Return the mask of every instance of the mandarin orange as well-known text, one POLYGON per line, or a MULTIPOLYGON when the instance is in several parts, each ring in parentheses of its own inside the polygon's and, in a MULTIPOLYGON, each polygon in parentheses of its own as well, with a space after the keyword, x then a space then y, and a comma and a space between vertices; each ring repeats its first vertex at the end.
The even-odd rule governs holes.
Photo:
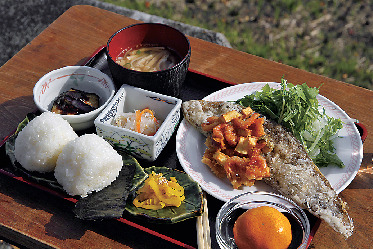
POLYGON ((286 216, 275 208, 267 206, 261 206, 256 208, 250 209, 237 218, 233 230, 235 242, 239 249, 284 249, 288 248, 292 240, 291 224, 286 216))

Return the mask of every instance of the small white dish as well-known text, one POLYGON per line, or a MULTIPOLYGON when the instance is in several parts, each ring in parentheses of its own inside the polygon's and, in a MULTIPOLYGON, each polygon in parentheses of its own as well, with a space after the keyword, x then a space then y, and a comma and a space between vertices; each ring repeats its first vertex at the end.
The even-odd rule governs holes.
POLYGON ((96 93, 99 97, 99 108, 87 113, 76 115, 60 115, 71 124, 74 130, 81 130, 94 126, 94 120, 98 115, 107 105, 113 97, 115 92, 115 87, 113 82, 109 76, 97 69, 85 66, 66 66, 52 71, 43 76, 35 85, 33 91, 34 101, 39 110, 42 112, 50 111, 54 101, 60 94, 69 90, 72 88, 91 93, 96 93))
POLYGON ((96 127, 97 134, 102 137, 110 143, 118 150, 123 150, 130 153, 136 157, 142 158, 153 162, 159 155, 169 140, 175 130, 180 118, 180 110, 182 101, 179 99, 124 84, 122 86, 109 104, 95 120, 94 123, 96 127), (138 110, 142 110, 148 108, 154 112, 157 119, 161 121, 161 125, 154 136, 149 136, 124 128, 113 125, 113 121, 118 113, 132 113, 138 110))

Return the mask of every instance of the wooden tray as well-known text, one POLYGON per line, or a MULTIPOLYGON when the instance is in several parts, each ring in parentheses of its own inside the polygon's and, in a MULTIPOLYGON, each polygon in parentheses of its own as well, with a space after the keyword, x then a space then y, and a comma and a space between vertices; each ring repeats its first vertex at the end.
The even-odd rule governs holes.
MULTIPOLYGON (((180 247, 185 248, 197 248, 196 219, 190 219, 174 224, 154 224, 134 218, 129 215, 125 214, 123 218, 117 220, 124 224, 125 228, 123 232, 131 233, 134 241, 141 240, 143 244, 148 243, 148 247, 157 243, 157 247, 170 248, 180 247)), ((185 101, 192 99, 201 99, 213 92, 226 87, 233 83, 216 78, 189 69, 184 85, 181 89, 179 98, 185 101)), ((26 179, 13 173, 10 167, 10 160, 5 154, 4 145, 7 139, 6 137, 0 144, 0 158, 3 162, 0 168, 0 173, 7 175, 18 181, 25 183, 71 202, 76 203, 75 199, 67 195, 26 179)), ((144 160, 138 159, 140 165, 144 167, 154 166, 165 166, 171 168, 183 170, 178 160, 175 149, 176 141, 176 131, 156 161, 150 162, 144 160)), ((95 51, 90 58, 82 62, 82 64, 96 68, 109 75, 111 75, 106 61, 105 46, 102 46, 95 51)), ((209 218, 211 230, 212 248, 219 248, 215 236, 215 222, 216 216, 223 202, 211 196, 207 196, 209 211, 209 218)), ((312 229, 309 244, 320 224, 320 220, 307 212, 312 229)), ((363 142, 367 133, 365 128, 360 122, 357 126, 361 132, 363 142)))

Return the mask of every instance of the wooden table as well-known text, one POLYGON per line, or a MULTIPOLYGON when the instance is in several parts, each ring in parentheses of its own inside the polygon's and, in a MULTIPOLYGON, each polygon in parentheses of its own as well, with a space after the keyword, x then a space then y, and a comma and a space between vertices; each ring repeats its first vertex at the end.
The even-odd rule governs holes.
MULTIPOLYGON (((120 28, 138 22, 129 18, 90 6, 75 6, 64 13, 44 31, 3 66, 0 69, 0 139, 3 139, 12 132, 27 113, 36 110, 32 97, 32 92, 35 82, 47 72, 68 65, 75 65, 92 54, 99 46, 104 45, 110 36, 120 28)), ((92 222, 82 221, 74 218, 71 209, 73 204, 45 193, 1 174, 0 179, 0 236, 8 239, 20 245, 32 248, 47 248, 51 247, 66 248, 123 248, 130 247, 137 248, 146 247, 142 238, 134 238, 131 234, 135 229, 115 221, 92 222)), ((262 81, 277 82, 284 76, 290 83, 306 83, 310 86, 318 86, 323 83, 320 93, 335 102, 351 117, 359 120, 369 131, 373 131, 373 91, 361 88, 245 53, 190 37, 192 52, 190 70, 213 76, 222 80, 237 83, 262 81)), ((373 179, 372 166, 373 138, 369 135, 364 144, 364 156, 360 171, 354 180, 340 195, 349 204, 351 216, 354 220, 355 232, 347 241, 322 222, 312 242, 311 248, 369 248, 373 243, 373 179)), ((155 240, 155 247, 161 246, 162 242, 155 240)))

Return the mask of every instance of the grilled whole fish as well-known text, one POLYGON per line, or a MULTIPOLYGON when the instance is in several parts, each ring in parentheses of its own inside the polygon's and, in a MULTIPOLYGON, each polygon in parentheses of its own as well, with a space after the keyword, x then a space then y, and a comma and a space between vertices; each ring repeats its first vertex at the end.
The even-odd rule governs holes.
MULTIPOLYGON (((334 230, 340 233, 346 238, 352 235, 353 229, 353 222, 347 212, 348 207, 346 203, 339 197, 323 174, 319 170, 307 153, 302 144, 289 132, 285 128, 271 120, 266 119, 264 125, 266 140, 273 145, 273 150, 263 155, 265 158, 270 169, 271 177, 263 179, 266 183, 285 196, 291 199, 301 207, 328 223, 334 230)), ((201 127, 208 117, 215 116, 219 116, 233 110, 240 111, 245 107, 229 102, 217 102, 198 100, 192 100, 183 103, 182 107, 184 116, 188 122, 207 137, 210 133, 203 131, 201 127)))

